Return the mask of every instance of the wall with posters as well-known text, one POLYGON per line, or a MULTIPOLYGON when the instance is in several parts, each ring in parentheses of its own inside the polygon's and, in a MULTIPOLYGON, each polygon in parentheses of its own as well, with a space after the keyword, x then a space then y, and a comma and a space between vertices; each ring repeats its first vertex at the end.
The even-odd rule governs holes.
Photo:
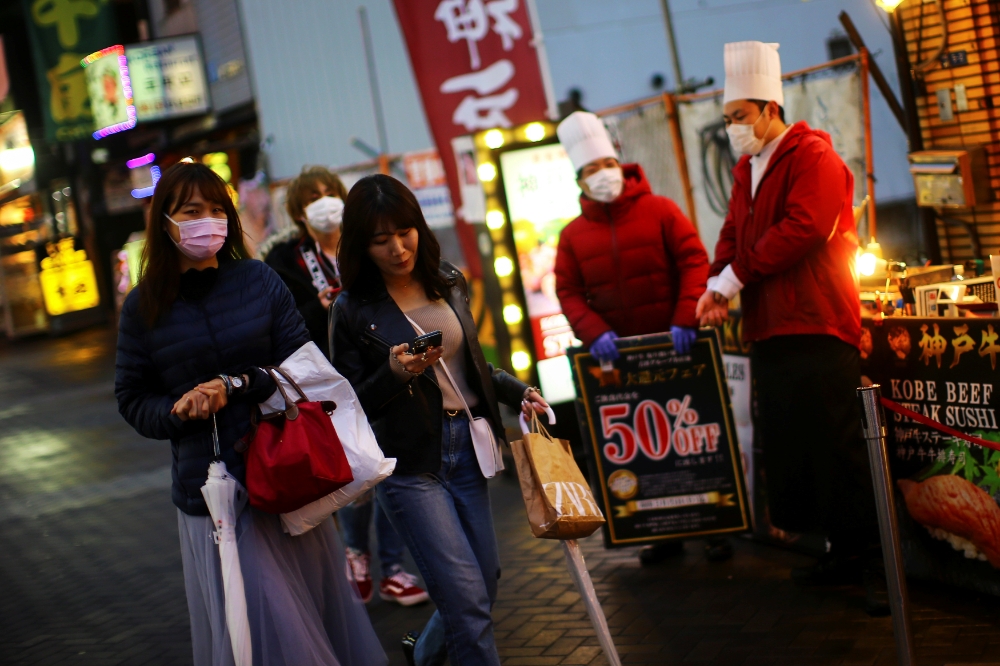
MULTIPOLYGON (((940 580, 1000 596, 1000 458, 1000 453, 953 438, 887 410, 889 456, 896 494, 905 564, 909 575, 940 580)), ((955 429, 991 441, 1000 442, 1000 397, 996 371, 1000 347, 1000 325, 996 319, 890 318, 880 323, 864 319, 862 334, 862 371, 868 381, 881 384, 883 396, 955 429)))

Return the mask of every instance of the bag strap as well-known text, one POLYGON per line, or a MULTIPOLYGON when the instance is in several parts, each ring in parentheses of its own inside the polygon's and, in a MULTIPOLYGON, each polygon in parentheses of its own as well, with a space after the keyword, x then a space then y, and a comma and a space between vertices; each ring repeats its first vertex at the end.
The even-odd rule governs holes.
POLYGON ((532 408, 532 417, 529 432, 535 432, 550 440, 555 441, 555 438, 552 437, 542 423, 536 411, 532 408))
MULTIPOLYGON (((472 423, 474 417, 462 393, 449 370, 443 358, 438 361, 448 381, 459 398, 462 404, 464 410, 470 423, 472 423)), ((419 335, 424 335, 425 332, 414 320, 404 313, 404 315, 419 335)))
POLYGON ((284 413, 285 417, 290 420, 294 420, 299 416, 299 411, 296 402, 306 402, 307 398, 297 383, 288 376, 283 370, 276 366, 264 366, 263 370, 269 374, 274 381, 284 401, 285 406, 284 413), (290 400, 281 382, 276 375, 280 374, 301 396, 301 400, 294 402, 290 400))

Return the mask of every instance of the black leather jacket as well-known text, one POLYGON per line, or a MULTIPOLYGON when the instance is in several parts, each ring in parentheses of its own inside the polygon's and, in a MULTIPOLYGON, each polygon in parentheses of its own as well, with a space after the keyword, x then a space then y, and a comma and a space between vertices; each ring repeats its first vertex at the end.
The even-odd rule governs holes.
MULTIPOLYGON (((443 399, 433 367, 409 381, 400 380, 390 367, 389 350, 391 346, 412 342, 416 333, 383 285, 379 285, 362 296, 355 296, 347 291, 343 291, 330 309, 330 338, 331 360, 336 369, 351 382, 365 411, 384 455, 397 458, 396 474, 436 473, 441 465, 443 399)), ((527 385, 505 372, 487 363, 479 343, 477 330, 469 305, 468 288, 462 273, 446 262, 442 262, 440 270, 451 286, 447 301, 459 319, 465 334, 467 378, 470 387, 479 394, 479 405, 473 409, 474 415, 488 417, 498 441, 505 441, 497 400, 518 409, 527 385)))

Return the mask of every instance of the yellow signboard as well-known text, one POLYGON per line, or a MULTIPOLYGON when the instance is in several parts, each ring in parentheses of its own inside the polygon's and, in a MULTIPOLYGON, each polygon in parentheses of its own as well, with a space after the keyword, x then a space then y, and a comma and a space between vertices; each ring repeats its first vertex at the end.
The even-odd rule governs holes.
POLYGON ((93 264, 87 259, 85 250, 75 250, 73 238, 60 239, 57 244, 48 244, 47 249, 50 256, 42 260, 39 277, 47 313, 52 316, 98 307, 100 301, 93 264))

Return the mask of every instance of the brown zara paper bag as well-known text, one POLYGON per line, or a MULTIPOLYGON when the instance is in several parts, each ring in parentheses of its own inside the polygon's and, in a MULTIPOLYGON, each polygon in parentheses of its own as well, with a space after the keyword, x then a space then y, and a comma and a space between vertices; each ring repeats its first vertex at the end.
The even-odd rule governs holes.
POLYGON ((531 529, 534 537, 566 540, 587 537, 603 525, 605 520, 588 485, 574 459, 568 442, 552 438, 533 412, 530 431, 524 435, 522 440, 512 442, 511 447, 531 529))

